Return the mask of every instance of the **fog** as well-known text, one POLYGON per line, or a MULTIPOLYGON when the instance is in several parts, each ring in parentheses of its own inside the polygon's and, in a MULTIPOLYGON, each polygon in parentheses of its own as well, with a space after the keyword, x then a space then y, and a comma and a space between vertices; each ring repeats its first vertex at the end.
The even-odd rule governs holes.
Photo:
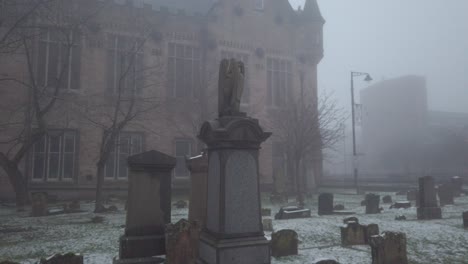
MULTIPOLYGON (((319 0, 318 2, 326 22, 324 29, 324 58, 319 65, 319 89, 333 91, 342 105, 348 109, 350 105, 349 74, 350 70, 369 72, 376 82, 382 80, 409 74, 421 75, 427 77, 428 101, 429 109, 447 111, 468 112, 468 105, 465 100, 468 96, 468 51, 468 17, 465 13, 468 9, 468 1, 462 0, 439 1, 435 0, 395 0, 389 1, 377 0, 319 0)), ((296 8, 305 2, 302 0, 290 0, 292 6, 296 8)), ((356 79, 355 86, 364 88, 367 84, 356 79)))

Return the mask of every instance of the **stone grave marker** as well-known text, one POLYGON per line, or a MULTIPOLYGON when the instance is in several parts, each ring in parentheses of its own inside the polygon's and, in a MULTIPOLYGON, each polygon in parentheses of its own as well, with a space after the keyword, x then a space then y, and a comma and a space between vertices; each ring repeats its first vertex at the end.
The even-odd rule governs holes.
POLYGON ((31 216, 34 217, 48 216, 48 212, 47 193, 43 192, 35 192, 31 194, 32 198, 31 200, 32 206, 32 211, 31 216))
POLYGON ((191 181, 190 182, 191 186, 190 191, 189 208, 188 219, 190 223, 196 221, 201 228, 205 228, 206 218, 206 206, 208 168, 208 158, 206 154, 202 153, 201 155, 187 159, 186 163, 187 167, 190 172, 191 181))
POLYGON ((369 244, 370 237, 374 235, 379 235, 379 228, 377 224, 362 225, 355 221, 348 221, 346 227, 340 227, 341 235, 341 242, 342 246, 360 245, 364 245, 369 244))
POLYGON ((451 184, 442 184, 438 186, 437 191, 440 203, 441 206, 445 205, 454 204, 454 186, 451 184))
POLYGON ((461 194, 463 190, 463 178, 462 178, 458 176, 455 176, 451 178, 451 182, 453 186, 453 190, 455 198, 456 197, 460 197, 461 194))
POLYGON ((411 202, 409 201, 397 201, 392 205, 391 204, 390 209, 394 209, 392 208, 398 209, 402 208, 406 209, 411 207, 411 202))
POLYGON ((288 229, 284 229, 279 231, 272 234, 271 245, 271 255, 275 257, 280 257, 294 255, 298 255, 298 237, 297 233, 293 230, 288 229))
POLYGON ((416 206, 419 206, 419 191, 416 189, 412 189, 407 191, 407 200, 410 201, 414 201, 416 202, 416 206))
POLYGON ((262 208, 261 211, 262 216, 271 216, 271 208, 262 208))
POLYGON ((264 231, 268 231, 272 232, 273 230, 273 226, 272 219, 270 219, 266 218, 268 219, 263 219, 262 221, 263 229, 264 231))
POLYGON ((176 224, 168 224, 166 227, 166 264, 193 264, 197 256, 195 251, 198 244, 198 237, 194 233, 198 233, 199 229, 195 222, 193 224, 188 221, 184 219, 180 219, 176 224))
POLYGON ((323 259, 325 260, 320 260, 315 263, 316 264, 341 264, 338 261, 329 259, 323 259))
POLYGON ((371 194, 366 194, 365 198, 366 202, 366 208, 365 213, 368 214, 377 214, 381 211, 379 206, 380 202, 380 196, 375 194, 369 193, 371 194))
POLYGON ((83 255, 71 253, 68 253, 64 254, 56 254, 45 259, 41 259, 39 263, 42 264, 83 264, 84 260, 83 255))
POLYGON ((372 264, 407 264, 408 262, 407 255, 406 236, 404 233, 392 232, 383 232, 383 234, 370 237, 370 242, 372 258, 372 264))
POLYGON ((441 213, 441 209, 438 205, 436 196, 436 192, 433 178, 429 176, 424 177, 419 177, 419 199, 420 201, 419 206, 417 209, 417 218, 420 220, 441 219, 442 217, 441 213))
POLYGON ((332 193, 321 193, 318 198, 318 214, 321 215, 329 215, 333 214, 334 208, 334 204, 333 206, 334 201, 334 197, 332 193))
POLYGON ((464 212, 463 213, 462 215, 463 219, 464 228, 468 228, 468 211, 464 212))
POLYGON ((311 213, 310 209, 300 207, 296 206, 285 206, 287 207, 282 207, 276 215, 275 213, 275 218, 276 220, 287 219, 306 218, 311 217, 311 213))
POLYGON ((129 176, 128 199, 128 208, 126 216, 126 223, 125 234, 120 238, 119 259, 115 259, 114 263, 118 264, 137 263, 159 263, 161 259, 154 257, 166 254, 165 237, 165 225, 171 222, 171 181, 172 171, 176 163, 176 159, 163 153, 154 150, 132 156, 128 158, 128 163, 130 171, 129 176))
POLYGON ((385 204, 391 204, 392 202, 392 197, 390 195, 386 195, 382 198, 382 202, 385 204))

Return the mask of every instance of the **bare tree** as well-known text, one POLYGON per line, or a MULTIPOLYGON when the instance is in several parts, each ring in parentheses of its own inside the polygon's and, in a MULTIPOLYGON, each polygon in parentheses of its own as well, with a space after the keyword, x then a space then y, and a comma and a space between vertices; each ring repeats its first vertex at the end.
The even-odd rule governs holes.
MULTIPOLYGON (((342 135, 340 127, 346 118, 343 110, 337 106, 337 102, 332 100, 331 95, 326 94, 319 98, 315 98, 309 94, 302 92, 298 99, 291 96, 285 107, 277 110, 273 119, 273 127, 276 127, 275 135, 283 145, 287 171, 295 189, 297 195, 297 199, 300 205, 304 206, 304 189, 306 182, 306 173, 304 168, 305 164, 321 160, 322 156, 322 150, 333 147, 340 139, 342 135)), ((315 183, 319 182, 319 175, 315 175, 315 183)))
POLYGON ((0 127, 2 137, 1 142, 0 165, 7 175, 16 195, 16 203, 18 210, 22 210, 28 199, 28 181, 21 164, 36 142, 42 139, 49 132, 51 120, 48 119, 60 98, 69 67, 67 60, 57 61, 56 74, 49 74, 45 80, 40 78, 35 66, 38 50, 37 43, 49 29, 53 30, 61 49, 63 58, 71 57, 72 48, 78 44, 76 34, 79 30, 92 16, 96 15, 99 10, 84 13, 71 19, 66 19, 56 14, 62 14, 66 7, 60 0, 23 0, 21 1, 4 1, 0 29, 0 56, 6 61, 11 62, 20 61, 19 66, 21 73, 11 71, 7 68, 3 68, 0 77, 0 88, 8 95, 16 99, 11 105, 9 101, 3 101, 2 116, 0 127))

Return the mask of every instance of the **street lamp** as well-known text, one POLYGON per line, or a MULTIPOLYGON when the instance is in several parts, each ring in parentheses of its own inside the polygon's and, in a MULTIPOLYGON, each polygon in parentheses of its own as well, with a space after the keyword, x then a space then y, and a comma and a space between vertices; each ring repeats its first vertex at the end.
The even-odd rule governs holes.
POLYGON ((353 148, 353 154, 354 160, 353 164, 354 170, 354 181, 356 189, 356 192, 359 193, 358 182, 358 174, 357 157, 356 143, 355 122, 355 109, 354 88, 354 77, 365 76, 366 76, 364 80, 364 81, 368 82, 372 81, 370 74, 361 72, 353 72, 352 70, 351 75, 351 95, 352 117, 352 126, 353 148))

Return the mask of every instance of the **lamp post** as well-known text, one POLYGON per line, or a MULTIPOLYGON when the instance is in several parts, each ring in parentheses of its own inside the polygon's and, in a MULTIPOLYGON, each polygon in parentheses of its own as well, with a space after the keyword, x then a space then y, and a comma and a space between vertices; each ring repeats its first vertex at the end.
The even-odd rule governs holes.
POLYGON ((357 160, 358 157, 356 147, 356 142, 355 121, 355 106, 354 91, 354 77, 364 76, 365 75, 366 76, 364 80, 368 82, 372 81, 370 74, 362 72, 353 72, 352 70, 351 75, 351 96, 352 118, 352 129, 353 151, 353 155, 354 161, 353 159, 354 175, 354 182, 356 189, 357 194, 359 194, 358 179, 358 175, 359 175, 358 171, 357 160))

